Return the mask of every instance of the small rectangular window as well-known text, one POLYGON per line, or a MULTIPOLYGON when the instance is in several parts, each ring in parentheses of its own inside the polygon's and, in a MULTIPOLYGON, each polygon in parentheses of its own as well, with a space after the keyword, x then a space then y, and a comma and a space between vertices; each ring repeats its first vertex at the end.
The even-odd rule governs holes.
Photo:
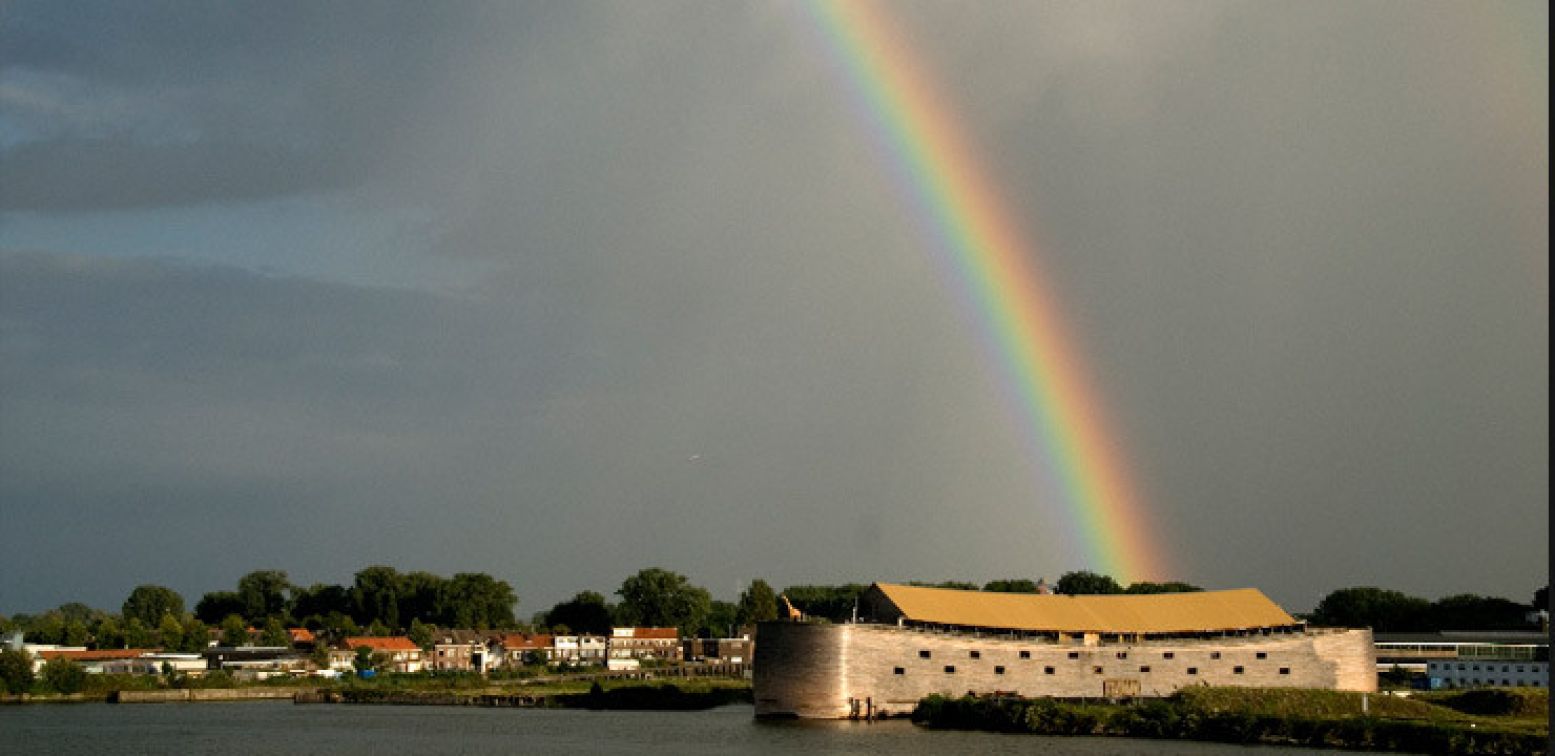
POLYGON ((1197 675, 1198 671, 1196 667, 1190 667, 1185 671, 1189 675, 1197 675))
POLYGON ((931 652, 928 650, 919 650, 919 658, 927 659, 931 658, 931 652))
POLYGON ((1163 659, 1174 659, 1174 652, 1163 652, 1163 659))
POLYGON ((1127 659, 1128 655, 1127 652, 1120 652, 1122 651, 1116 653, 1116 659, 1127 659))
POLYGON ((1099 666, 1093 666, 1093 673, 1099 675, 1104 673, 1103 667, 1099 666))
POLYGON ((1217 651, 1215 652, 1211 652, 1210 657, 1211 659, 1215 659, 1217 660, 1221 658, 1221 653, 1217 651))
POLYGON ((1005 666, 996 666, 994 670, 996 675, 1001 675, 1005 674, 1005 666))
POLYGON ((944 668, 944 672, 947 674, 954 674, 956 670, 955 666, 951 665, 946 665, 944 668))
POLYGON ((1280 667, 1278 671, 1279 675, 1290 675, 1290 667, 1280 667))
POLYGON ((980 651, 973 650, 969 652, 970 658, 975 659, 980 659, 980 651))
POLYGON ((1140 673, 1148 673, 1151 671, 1151 667, 1147 665, 1139 667, 1140 673))
POLYGON ((1240 675, 1244 673, 1244 667, 1240 666, 1235 666, 1233 669, 1233 674, 1240 675))
POLYGON ((1068 659, 1079 659, 1079 652, 1068 652, 1068 659))
POLYGON ((1267 652, 1256 652, 1256 658, 1261 660, 1267 658, 1267 652))
POLYGON ((1019 653, 1019 658, 1024 659, 1030 659, 1030 650, 1021 650, 1019 653))
POLYGON ((1044 674, 1051 675, 1055 674, 1055 668, 1051 666, 1046 666, 1048 667, 1044 667, 1044 674))
POLYGON ((894 667, 893 674, 896 675, 904 675, 905 671, 903 667, 894 667))

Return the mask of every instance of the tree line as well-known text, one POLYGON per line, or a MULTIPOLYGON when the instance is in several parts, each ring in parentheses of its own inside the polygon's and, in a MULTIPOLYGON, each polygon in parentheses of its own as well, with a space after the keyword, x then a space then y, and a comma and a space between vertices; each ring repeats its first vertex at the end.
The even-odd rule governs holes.
POLYGON ((1531 629, 1527 616, 1530 610, 1549 609, 1548 586, 1537 589, 1531 604, 1522 604, 1508 599, 1470 594, 1451 595, 1434 601, 1371 585, 1337 590, 1324 597, 1307 620, 1314 625, 1344 627, 1369 627, 1378 632, 1483 631, 1510 631, 1531 629))
MULTIPOLYGON (((763 579, 754 579, 734 602, 720 601, 681 574, 654 566, 625 578, 611 600, 593 590, 582 591, 521 623, 515 613, 519 598, 508 583, 483 573, 459 573, 449 578, 421 571, 404 572, 376 564, 356 572, 350 584, 294 585, 282 570, 258 570, 241 576, 233 590, 207 593, 188 611, 180 594, 159 584, 134 587, 116 614, 72 602, 37 615, 0 616, 0 634, 21 630, 28 642, 99 648, 161 648, 192 653, 204 649, 214 626, 223 645, 243 645, 257 638, 261 645, 290 645, 287 627, 305 627, 329 641, 355 635, 409 635, 419 646, 430 647, 436 628, 469 628, 483 630, 607 634, 613 626, 676 627, 684 637, 723 637, 779 615, 778 593, 763 579)), ((1367 627, 1383 632, 1447 630, 1525 630, 1529 606, 1505 599, 1464 594, 1431 601, 1376 587, 1353 587, 1330 592, 1308 619, 1313 625, 1367 627)), ((790 585, 782 591, 796 608, 810 616, 841 623, 850 619, 865 583, 790 585)), ((1199 591, 1200 587, 1182 582, 1135 582, 1125 586, 1110 576, 1082 570, 1062 574, 1052 589, 1063 595, 1140 594, 1199 591)), ((918 582, 914 585, 994 592, 1037 593, 1039 583, 1023 577, 976 583, 966 581, 918 582)), ((1535 594, 1533 608, 1548 608, 1548 586, 1535 594)))

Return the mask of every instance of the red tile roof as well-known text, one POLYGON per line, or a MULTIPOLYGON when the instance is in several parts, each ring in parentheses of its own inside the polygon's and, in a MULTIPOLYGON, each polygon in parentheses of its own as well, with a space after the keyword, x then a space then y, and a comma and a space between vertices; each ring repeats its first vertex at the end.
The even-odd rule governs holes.
POLYGON ((288 630, 292 643, 314 643, 316 639, 313 633, 305 627, 295 627, 288 630))
POLYGON ((400 636, 392 637, 349 637, 345 639, 346 647, 353 650, 357 648, 364 647, 377 651, 420 651, 419 647, 407 637, 400 636))
POLYGON ((667 639, 674 640, 679 638, 679 633, 677 628, 637 627, 633 629, 633 638, 642 639, 667 639))
POLYGON ((508 650, 554 648, 554 636, 549 634, 537 634, 518 633, 502 635, 502 646, 508 650))

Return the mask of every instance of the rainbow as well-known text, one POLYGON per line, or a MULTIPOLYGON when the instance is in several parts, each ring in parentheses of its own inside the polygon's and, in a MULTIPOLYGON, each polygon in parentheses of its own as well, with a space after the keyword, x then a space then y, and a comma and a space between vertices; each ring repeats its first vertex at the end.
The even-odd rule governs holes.
POLYGON ((1066 333, 1053 298, 1036 263, 1036 249, 1024 237, 958 126, 954 107, 938 92, 875 1, 811 0, 809 8, 893 163, 911 200, 973 302, 1003 364, 1024 430, 1045 454, 1062 483, 1069 515, 1085 547, 1086 567, 1125 581, 1164 578, 1166 567, 1123 464, 1123 454, 1108 432, 1101 405, 1085 376, 1084 361, 1066 333))

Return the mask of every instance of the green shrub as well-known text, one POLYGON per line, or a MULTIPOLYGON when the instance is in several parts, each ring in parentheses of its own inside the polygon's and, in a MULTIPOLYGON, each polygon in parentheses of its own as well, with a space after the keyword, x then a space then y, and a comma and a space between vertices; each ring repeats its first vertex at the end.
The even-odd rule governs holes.
POLYGON ((86 684, 87 674, 84 668, 79 664, 71 660, 63 658, 56 658, 44 663, 41 672, 42 680, 47 687, 60 693, 69 694, 80 692, 86 684))
POLYGON ((0 653, 0 684, 8 694, 24 694, 33 684, 35 677, 33 672, 31 659, 27 653, 19 650, 3 649, 0 653))

